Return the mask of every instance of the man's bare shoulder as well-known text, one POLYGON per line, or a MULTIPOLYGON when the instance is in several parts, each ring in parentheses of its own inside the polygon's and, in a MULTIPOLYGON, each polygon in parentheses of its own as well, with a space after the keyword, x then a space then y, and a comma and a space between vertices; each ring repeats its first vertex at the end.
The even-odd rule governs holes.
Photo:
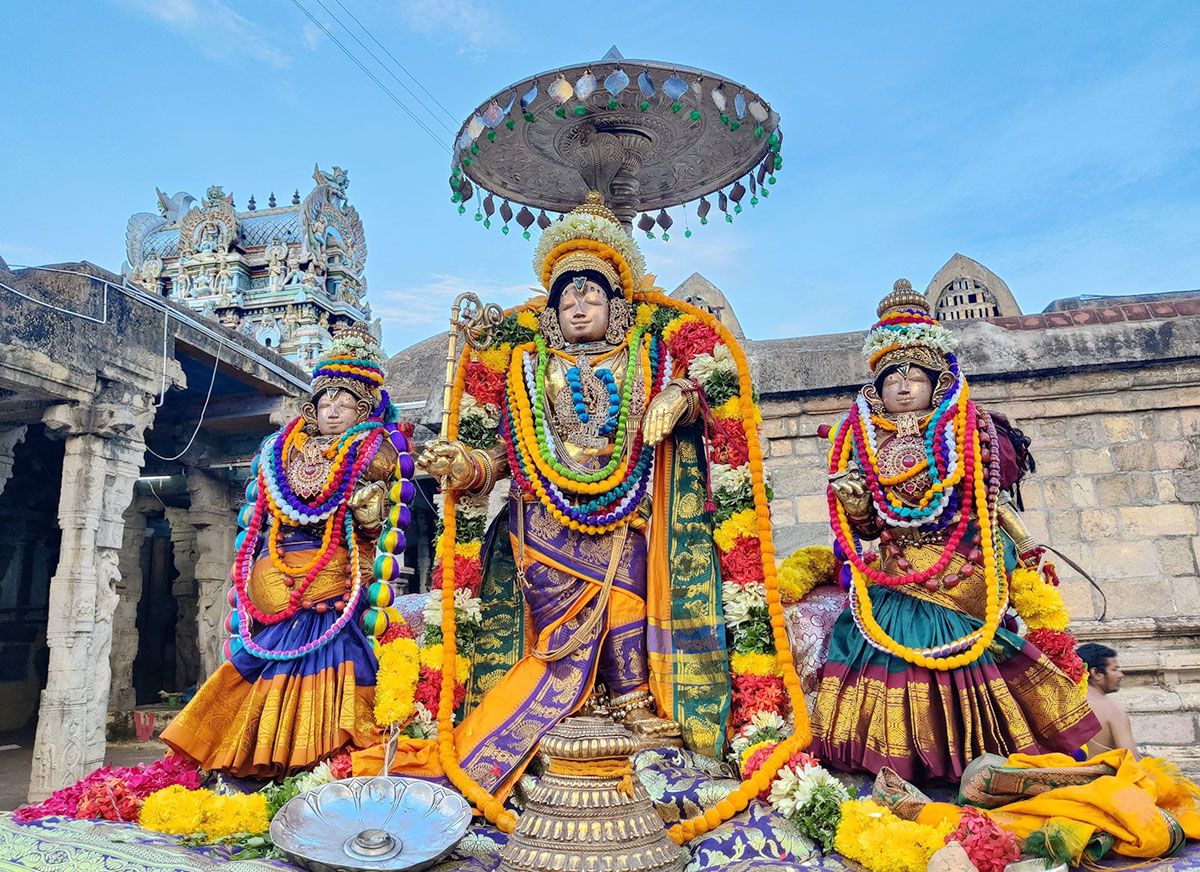
POLYGON ((1105 721, 1128 721, 1128 716, 1120 706, 1106 694, 1089 692, 1087 696, 1087 700, 1097 717, 1105 721))

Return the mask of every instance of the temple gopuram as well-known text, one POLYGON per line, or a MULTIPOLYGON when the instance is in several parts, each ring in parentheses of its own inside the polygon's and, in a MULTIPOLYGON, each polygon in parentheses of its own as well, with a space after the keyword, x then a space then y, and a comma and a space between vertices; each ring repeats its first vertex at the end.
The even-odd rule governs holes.
POLYGON ((252 195, 244 212, 236 209, 233 196, 218 186, 209 187, 202 201, 183 191, 170 196, 157 189, 158 213, 139 212, 129 218, 126 234, 127 273, 148 290, 177 301, 304 366, 309 366, 339 327, 368 323, 376 336, 379 332, 378 320, 372 321, 364 273, 367 249, 360 213, 347 199, 348 173, 336 165, 329 173, 315 167, 313 190, 301 200, 298 189, 288 205, 278 206, 272 192, 266 209, 259 209, 252 195))

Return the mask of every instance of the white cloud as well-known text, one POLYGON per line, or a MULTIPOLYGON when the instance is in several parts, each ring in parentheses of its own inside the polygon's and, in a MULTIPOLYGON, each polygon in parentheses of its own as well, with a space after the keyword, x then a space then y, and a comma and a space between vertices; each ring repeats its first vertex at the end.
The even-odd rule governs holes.
POLYGON ((381 318, 386 332, 385 344, 389 353, 395 353, 412 344, 447 329, 451 305, 458 294, 468 290, 477 294, 484 303, 495 303, 505 308, 524 302, 536 294, 537 290, 529 284, 506 284, 492 280, 448 274, 433 274, 422 284, 382 290, 371 288, 368 296, 374 316, 381 318))
POLYGON ((502 43, 507 38, 508 28, 503 18, 484 0, 402 0, 397 6, 400 15, 407 27, 415 33, 454 43, 457 53, 483 59, 489 49, 502 43))
POLYGON ((302 32, 301 37, 304 44, 307 48, 314 51, 318 49, 322 43, 323 39, 323 34, 319 28, 310 23, 305 23, 302 28, 302 32))
POLYGON ((115 0, 122 8, 160 23, 190 42, 211 60, 238 66, 254 63, 264 63, 277 68, 288 67, 291 62, 290 56, 276 47, 278 36, 245 17, 219 0, 115 0))

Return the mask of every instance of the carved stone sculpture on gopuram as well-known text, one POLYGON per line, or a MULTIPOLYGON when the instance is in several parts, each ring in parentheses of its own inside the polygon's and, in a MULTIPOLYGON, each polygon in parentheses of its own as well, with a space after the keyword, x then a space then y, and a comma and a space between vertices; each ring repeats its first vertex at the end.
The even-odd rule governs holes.
POLYGON ((150 291, 166 295, 251 337, 308 368, 331 342, 333 333, 344 327, 363 325, 378 339, 381 330, 366 301, 365 265, 367 250, 361 217, 347 198, 349 179, 346 170, 336 166, 329 172, 314 167, 312 191, 302 200, 298 190, 289 203, 278 206, 272 192, 266 209, 259 209, 252 196, 245 211, 236 210, 233 196, 219 186, 210 187, 201 201, 182 191, 169 198, 158 190, 159 213, 138 212, 129 218, 126 234, 127 273, 150 291))

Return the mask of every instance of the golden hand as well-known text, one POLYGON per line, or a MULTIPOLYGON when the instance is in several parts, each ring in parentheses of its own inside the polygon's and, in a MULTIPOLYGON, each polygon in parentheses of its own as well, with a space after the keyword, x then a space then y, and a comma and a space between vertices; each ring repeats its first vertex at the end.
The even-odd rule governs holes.
POLYGON ((353 491, 349 500, 349 506, 353 514, 354 520, 364 527, 374 530, 381 526, 387 510, 387 488, 383 481, 372 481, 361 486, 353 491))
POLYGON ((462 490, 468 488, 473 482, 476 476, 476 469, 469 457, 469 449, 457 440, 447 440, 439 438, 428 444, 417 460, 418 466, 431 475, 442 480, 444 488, 451 490, 462 490))
POLYGON ((867 488, 865 478, 859 469, 851 469, 844 473, 838 474, 830 477, 830 485, 833 489, 836 496, 851 517, 864 518, 869 512, 871 498, 867 488))
POLYGON ((681 387, 672 383, 664 387, 650 403, 643 422, 643 437, 645 445, 652 447, 662 441, 673 429, 688 408, 688 402, 681 387))

